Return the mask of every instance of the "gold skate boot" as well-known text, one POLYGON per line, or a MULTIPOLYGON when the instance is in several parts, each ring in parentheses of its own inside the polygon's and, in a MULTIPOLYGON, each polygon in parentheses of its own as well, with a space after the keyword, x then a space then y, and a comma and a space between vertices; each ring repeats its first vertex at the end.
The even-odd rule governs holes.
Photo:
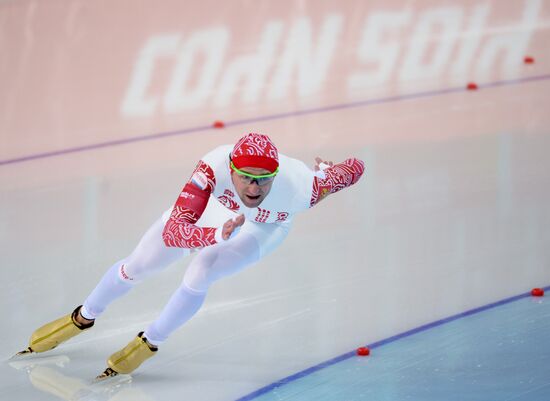
POLYGON ((115 376, 118 374, 127 374, 132 372, 136 369, 146 360, 154 355, 158 349, 157 347, 149 343, 143 335, 144 333, 140 332, 132 341, 121 350, 111 355, 107 362, 109 367, 100 375, 95 380, 102 380, 106 378, 115 376))
POLYGON ((82 305, 80 305, 70 314, 46 324, 34 331, 29 341, 29 347, 26 349, 18 353, 17 355, 22 355, 34 352, 38 353, 47 351, 53 349, 61 343, 66 341, 94 325, 94 320, 87 324, 82 324, 76 321, 76 317, 80 312, 82 305))

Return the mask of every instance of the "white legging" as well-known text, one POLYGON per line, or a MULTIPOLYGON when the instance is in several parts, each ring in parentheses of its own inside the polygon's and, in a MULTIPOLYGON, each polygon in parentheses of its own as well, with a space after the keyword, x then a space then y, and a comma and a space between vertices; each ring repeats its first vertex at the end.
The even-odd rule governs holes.
MULTIPOLYGON (((146 329, 146 337, 154 344, 159 344, 167 338, 169 334, 192 317, 198 310, 202 304, 209 286, 218 279, 238 272, 249 266, 272 251, 284 240, 289 230, 289 225, 267 224, 252 222, 247 220, 236 235, 227 241, 201 249, 190 263, 180 286, 174 293, 158 318, 146 329)), ((162 233, 164 226, 164 218, 159 218, 148 230, 130 256, 114 264, 106 273, 84 303, 82 314, 88 318, 97 318, 111 302, 128 292, 134 284, 155 273, 160 271, 177 260, 190 254, 189 249, 172 248, 166 247, 162 239, 162 233)), ((220 220, 223 222, 227 215, 220 220)))

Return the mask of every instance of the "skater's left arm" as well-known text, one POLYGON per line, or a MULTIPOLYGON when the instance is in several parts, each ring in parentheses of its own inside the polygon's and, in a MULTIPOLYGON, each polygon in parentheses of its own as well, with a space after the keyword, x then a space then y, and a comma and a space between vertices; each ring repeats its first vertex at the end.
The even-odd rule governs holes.
POLYGON ((320 157, 315 158, 316 164, 314 168, 315 172, 313 183, 312 193, 310 203, 311 208, 329 195, 337 192, 354 184, 360 179, 364 172, 365 168, 363 160, 355 158, 347 158, 344 162, 336 164, 322 160, 320 157))

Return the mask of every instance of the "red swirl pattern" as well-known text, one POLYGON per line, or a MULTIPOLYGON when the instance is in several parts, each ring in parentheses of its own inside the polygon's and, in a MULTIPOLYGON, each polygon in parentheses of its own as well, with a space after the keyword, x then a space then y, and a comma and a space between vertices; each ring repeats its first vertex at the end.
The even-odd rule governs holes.
POLYGON ((311 207, 318 203, 330 194, 337 192, 354 184, 357 182, 364 172, 364 162, 358 159, 352 158, 346 160, 342 163, 336 164, 324 170, 325 178, 314 177, 312 196, 310 203, 310 207, 311 207))
POLYGON ((207 179, 207 184, 205 189, 194 188, 192 192, 186 191, 187 185, 194 185, 190 179, 175 204, 169 219, 166 224, 163 231, 163 240, 167 247, 192 248, 198 248, 216 244, 215 236, 216 228, 208 227, 198 227, 195 224, 201 216, 211 194, 215 188, 216 182, 212 168, 201 160, 194 171, 193 175, 198 172, 202 173, 207 179))
POLYGON ((232 160, 240 156, 262 156, 278 160, 278 153, 276 147, 268 136, 256 133, 250 133, 239 140, 236 144, 231 154, 232 160))
POLYGON ((225 195, 222 195, 217 198, 220 203, 227 208, 235 212, 237 212, 240 208, 236 201, 235 201, 224 194, 225 195))

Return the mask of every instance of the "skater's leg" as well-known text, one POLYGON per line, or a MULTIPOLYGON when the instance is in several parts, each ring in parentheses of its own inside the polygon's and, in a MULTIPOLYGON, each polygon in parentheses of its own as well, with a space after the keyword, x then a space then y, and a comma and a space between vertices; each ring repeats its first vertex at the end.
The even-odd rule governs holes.
POLYGON ((189 250, 166 247, 162 239, 163 221, 159 218, 145 234, 130 256, 117 263, 110 268, 86 300, 83 306, 76 308, 74 312, 51 322, 39 328, 31 335, 28 348, 23 353, 48 351, 94 325, 94 319, 101 314, 110 303, 128 292, 137 281, 164 268, 177 259, 189 254, 189 250))
POLYGON ((85 301, 81 313, 84 318, 91 319, 97 318, 111 302, 127 293, 136 283, 153 274, 162 270, 173 262, 190 253, 187 249, 166 247, 162 239, 163 222, 160 218, 148 230, 130 256, 114 264, 106 273, 85 301))
POLYGON ((146 330, 144 335, 153 345, 159 345, 176 329, 190 319, 201 307, 209 287, 212 283, 220 278, 237 272, 258 260, 260 255, 258 242, 251 234, 241 233, 232 240, 203 249, 190 264, 183 279, 182 285, 176 290, 159 316, 146 330))
POLYGON ((238 272, 257 261, 278 246, 286 236, 289 230, 285 227, 260 225, 254 223, 246 224, 239 234, 233 239, 202 250, 191 263, 186 272, 182 284, 172 296, 159 317, 145 330, 145 336, 153 345, 159 345, 176 329, 190 319, 201 307, 209 287, 214 281, 238 272))
POLYGON ((209 287, 213 282, 221 278, 237 272, 252 264, 273 250, 281 243, 288 233, 288 227, 275 225, 260 224, 248 222, 243 225, 239 234, 228 241, 204 248, 199 253, 191 263, 185 275, 181 285, 172 296, 158 318, 147 329, 145 333, 141 333, 124 348, 110 356, 108 363, 108 368, 97 378, 102 379, 120 373, 129 373, 136 369, 147 359, 156 354, 157 346, 165 340, 172 332, 191 318, 201 307, 209 287))
POLYGON ((121 269, 125 268, 122 260, 114 264, 104 275, 100 281, 84 302, 83 306, 80 313, 84 318, 92 320, 97 318, 111 302, 127 293, 132 288, 134 284, 120 277, 121 269))
POLYGON ((170 299, 158 318, 145 330, 144 337, 152 344, 157 346, 165 340, 171 332, 183 324, 196 314, 202 305, 206 296, 206 292, 198 292, 190 289, 183 283, 172 295, 170 299))

